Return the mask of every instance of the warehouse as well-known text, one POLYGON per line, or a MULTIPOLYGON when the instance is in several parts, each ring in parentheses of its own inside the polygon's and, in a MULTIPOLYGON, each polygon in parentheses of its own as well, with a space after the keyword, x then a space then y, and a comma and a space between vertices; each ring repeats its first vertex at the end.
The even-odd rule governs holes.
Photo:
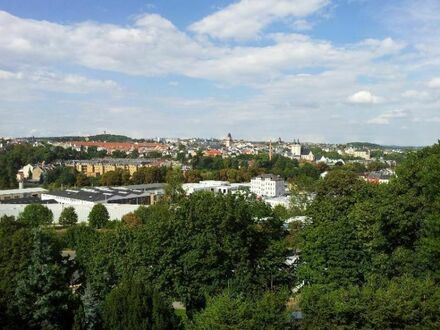
POLYGON ((150 205, 155 203, 163 193, 163 190, 159 189, 146 190, 138 189, 130 189, 122 187, 115 188, 105 187, 97 187, 93 188, 71 189, 60 191, 54 191, 41 194, 41 201, 54 200, 58 203, 62 204, 83 205, 87 205, 101 203, 132 204, 141 205, 150 205))

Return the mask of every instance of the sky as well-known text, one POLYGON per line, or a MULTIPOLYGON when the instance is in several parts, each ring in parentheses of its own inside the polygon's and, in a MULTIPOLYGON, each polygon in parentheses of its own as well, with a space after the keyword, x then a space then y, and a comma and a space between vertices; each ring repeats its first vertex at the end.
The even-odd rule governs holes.
POLYGON ((359 141, 400 145, 430 145, 440 139, 440 0, 190 0, 143 1, 139 0, 0 0, 0 136, 35 136, 90 135, 104 132, 139 137, 185 137, 224 138, 229 132, 237 139, 264 140, 276 139, 336 143, 359 141))

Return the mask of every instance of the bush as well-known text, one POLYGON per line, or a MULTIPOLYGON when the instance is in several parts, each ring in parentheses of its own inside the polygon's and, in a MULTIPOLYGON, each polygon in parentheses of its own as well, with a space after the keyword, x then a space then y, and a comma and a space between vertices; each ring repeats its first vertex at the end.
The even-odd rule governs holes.
POLYGON ((45 225, 53 223, 53 215, 52 211, 45 206, 40 204, 30 204, 25 207, 23 212, 19 216, 19 221, 24 224, 29 225, 33 227, 37 227, 41 225, 45 225))
POLYGON ((74 207, 67 207, 63 209, 59 218, 59 224, 65 226, 70 226, 76 224, 78 221, 78 217, 75 211, 74 207))
POLYGON ((104 205, 100 204, 99 204, 94 205, 94 206, 89 214, 88 218, 89 224, 90 226, 97 229, 105 227, 108 223, 109 221, 109 214, 107 209, 104 205))

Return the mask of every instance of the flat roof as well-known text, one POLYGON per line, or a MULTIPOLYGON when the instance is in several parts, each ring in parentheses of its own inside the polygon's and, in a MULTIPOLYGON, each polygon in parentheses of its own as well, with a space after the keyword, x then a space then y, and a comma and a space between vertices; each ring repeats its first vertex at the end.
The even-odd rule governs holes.
POLYGON ((0 190, 0 195, 18 194, 29 193, 42 193, 47 192, 49 191, 43 188, 35 187, 37 188, 32 188, 14 189, 4 190, 0 190))
POLYGON ((116 200, 120 199, 129 198, 143 197, 147 196, 145 192, 141 190, 125 189, 121 188, 99 187, 94 188, 70 189, 59 191, 55 191, 47 192, 46 195, 51 196, 62 197, 85 201, 96 202, 111 200, 116 200))

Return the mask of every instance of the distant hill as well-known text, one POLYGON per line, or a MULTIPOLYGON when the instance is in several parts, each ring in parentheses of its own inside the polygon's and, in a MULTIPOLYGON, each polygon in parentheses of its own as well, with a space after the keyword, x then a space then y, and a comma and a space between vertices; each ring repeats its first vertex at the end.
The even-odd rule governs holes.
POLYGON ((357 148, 363 148, 363 147, 371 149, 382 149, 385 147, 378 144, 371 143, 367 142, 351 142, 346 144, 349 146, 351 146, 357 148))
POLYGON ((145 139, 133 139, 127 136, 122 135, 104 134, 97 134, 99 135, 87 136, 70 136, 52 137, 36 138, 36 140, 45 141, 49 140, 54 141, 58 141, 62 142, 69 141, 83 141, 90 140, 88 141, 111 142, 136 142, 145 141, 145 139))
POLYGON ((92 141, 97 141, 104 142, 102 141, 113 142, 131 142, 134 140, 133 139, 127 136, 122 135, 104 134, 98 134, 100 135, 89 136, 88 139, 92 141))
POLYGON ((351 142, 346 145, 351 146, 357 148, 362 148, 364 147, 370 149, 392 149, 411 150, 416 150, 424 147, 420 146, 408 146, 388 145, 382 145, 366 142, 351 142))

